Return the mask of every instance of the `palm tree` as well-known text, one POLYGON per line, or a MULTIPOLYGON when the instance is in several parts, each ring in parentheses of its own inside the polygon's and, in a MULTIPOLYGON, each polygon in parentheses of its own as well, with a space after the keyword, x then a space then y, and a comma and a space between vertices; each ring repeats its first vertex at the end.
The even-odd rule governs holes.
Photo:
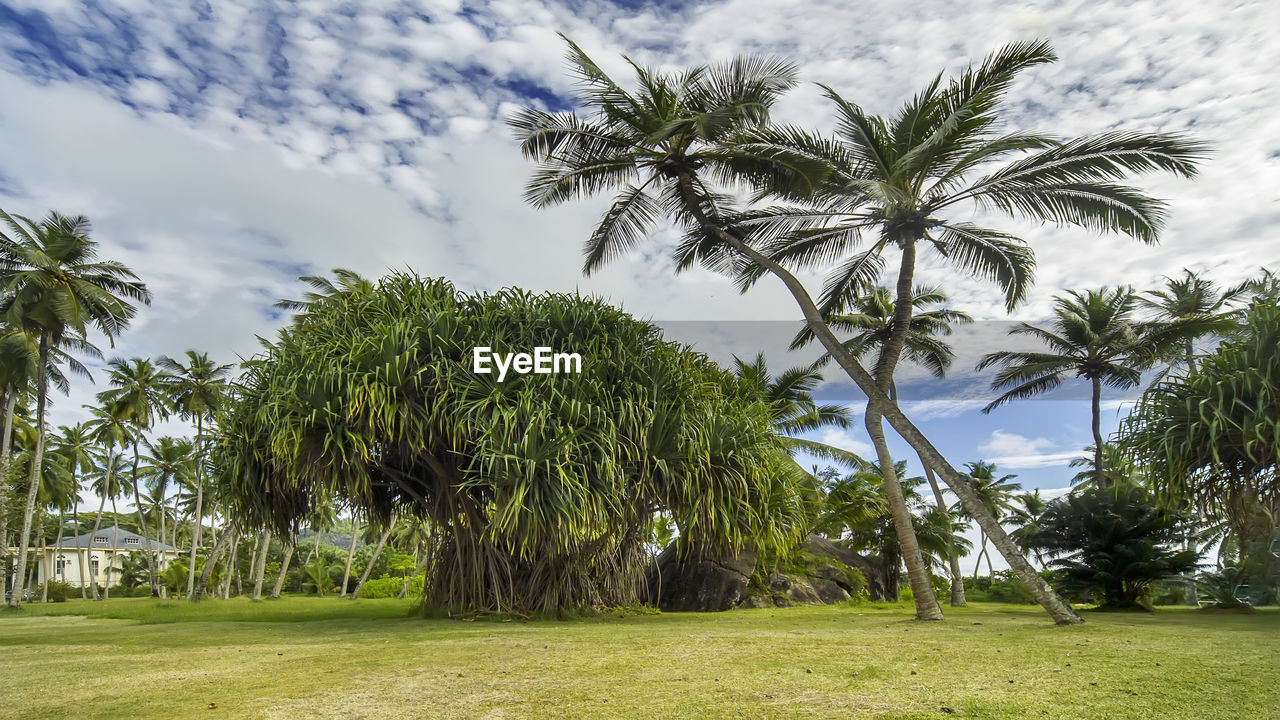
MULTIPOLYGON (((986 511, 996 517, 1003 517, 1012 509, 1014 493, 1021 488, 1020 484, 1012 482, 1016 475, 996 476, 996 466, 992 463, 981 461, 966 463, 969 474, 970 484, 986 511)), ((993 576, 994 572, 987 549, 988 537, 984 528, 980 528, 980 551, 977 556, 974 574, 975 580, 984 555, 986 556, 989 570, 993 576)))
MULTIPOLYGON (((161 437, 154 443, 146 441, 148 453, 140 459, 146 463, 143 473, 148 491, 159 512, 160 526, 160 541, 164 541, 167 535, 165 525, 167 510, 165 504, 170 486, 180 486, 194 472, 193 445, 190 440, 167 437, 161 437)), ((177 525, 176 500, 175 495, 174 525, 177 525)))
POLYGON ((376 283, 349 269, 335 267, 332 271, 334 278, 330 279, 323 276, 300 276, 299 279, 314 289, 306 293, 303 300, 281 300, 275 303, 276 308, 304 313, 313 308, 318 304, 337 296, 355 294, 372 291, 376 287, 376 283))
POLYGON ((1028 398, 1053 390, 1072 376, 1090 381, 1095 481, 1100 488, 1106 485, 1103 457, 1104 442, 1100 427, 1102 388, 1130 389, 1138 386, 1143 371, 1173 348, 1202 331, 1205 323, 1198 316, 1189 322, 1168 324, 1145 321, 1136 317, 1138 298, 1130 287, 1116 287, 1082 292, 1068 291, 1067 295, 1055 297, 1053 318, 1046 329, 1022 322, 1009 331, 1009 335, 1027 335, 1040 340, 1048 349, 1044 351, 999 351, 985 355, 977 366, 979 370, 1000 366, 991 387, 1006 391, 984 408, 985 414, 1012 400, 1028 398))
POLYGON ((838 405, 819 405, 811 393, 822 380, 821 372, 812 367, 799 367, 787 369, 775 377, 770 373, 764 353, 759 353, 751 363, 734 356, 734 371, 740 380, 763 398, 769 407, 775 428, 787 447, 793 451, 804 451, 813 456, 852 467, 860 467, 866 462, 854 453, 823 443, 793 436, 800 433, 813 431, 826 427, 848 428, 850 420, 848 408, 838 405))
MULTIPOLYGON (((92 434, 92 428, 86 423, 79 423, 72 426, 61 426, 58 431, 51 439, 51 452, 59 456, 68 472, 70 485, 74 488, 74 492, 78 493, 81 477, 92 472, 94 465, 93 449, 95 444, 92 434)), ((78 501, 70 504, 77 535, 76 555, 80 573, 80 582, 82 599, 87 599, 88 592, 85 574, 89 549, 81 549, 79 541, 78 501)))
MULTIPOLYGON (((918 286, 913 293, 912 302, 914 308, 909 321, 911 328, 903 343, 902 354, 906 360, 927 369, 936 377, 943 378, 955 355, 951 347, 939 338, 951 335, 953 325, 971 323, 970 315, 944 307, 948 297, 939 288, 918 286)), ((830 314, 825 321, 834 330, 852 334, 842 345, 850 354, 859 359, 880 354, 894 335, 895 306, 888 288, 878 286, 870 292, 855 298, 838 314, 830 314)), ((950 553, 951 606, 966 606, 963 581, 957 553, 950 553)), ((921 458, 926 477, 933 492, 936 506, 945 513, 947 505, 932 468, 921 458)), ((815 336, 807 327, 794 340, 791 347, 795 349, 810 343, 815 336)), ((888 392, 891 401, 898 401, 896 382, 890 382, 888 392)), ((824 353, 815 365, 821 366, 830 361, 830 353, 824 353)))
MULTIPOLYGON (((1233 302, 1243 299, 1249 291, 1250 283, 1246 282, 1220 290, 1215 282, 1201 277, 1190 269, 1184 269, 1181 278, 1166 278, 1163 289, 1148 291, 1139 296, 1138 301, 1148 311, 1154 321, 1171 324, 1179 324, 1195 321, 1203 327, 1206 333, 1223 333, 1235 327, 1239 312, 1229 307, 1233 302)), ((1195 371, 1195 337, 1187 337, 1177 355, 1168 359, 1175 365, 1179 363, 1185 364, 1187 373, 1195 371)))
MULTIPOLYGON (((0 210, 0 218, 11 232, 0 232, 0 260, 5 270, 0 296, 0 313, 11 326, 18 327, 38 340, 35 382, 37 442, 33 459, 19 552, 19 566, 26 562, 27 544, 43 460, 46 433, 45 422, 49 376, 47 367, 52 349, 70 344, 91 355, 95 351, 84 339, 90 326, 113 338, 124 330, 137 309, 130 301, 149 303, 150 294, 132 271, 118 262, 97 260, 98 244, 90 238, 87 218, 65 216, 55 212, 38 222, 0 210)), ((20 601, 20 593, 15 593, 11 602, 15 607, 20 601)))
MULTIPOLYGON (((129 424, 133 432, 131 440, 133 459, 131 475, 136 511, 142 535, 149 538, 149 531, 143 511, 138 475, 140 459, 140 447, 146 430, 150 428, 156 419, 167 417, 169 412, 167 385, 167 375, 148 359, 135 358, 131 360, 117 359, 108 364, 109 381, 112 388, 101 393, 99 398, 111 413, 129 424)), ((153 597, 160 596, 153 551, 143 553, 147 558, 153 597)))
MULTIPOLYGON (((525 154, 541 164, 525 191, 527 200, 540 207, 613 189, 621 191, 586 244, 586 271, 636 245, 662 214, 673 216, 690 231, 675 253, 678 269, 701 263, 716 269, 738 271, 744 287, 765 271, 779 278, 799 304, 809 328, 868 398, 874 416, 882 415, 942 475, 1058 623, 1080 622, 1017 551, 995 518, 987 517, 962 478, 880 387, 893 373, 871 374, 841 346, 806 289, 783 263, 837 259, 865 227, 881 230, 881 251, 894 243, 905 256, 898 279, 900 328, 906 333, 916 243, 926 239, 946 257, 965 268, 1001 281, 1011 302, 1020 298, 1030 280, 1028 251, 1014 237, 937 216, 965 201, 1011 213, 1103 230, 1120 230, 1152 241, 1161 222, 1162 204, 1114 181, 1128 172, 1157 169, 1192 175, 1203 148, 1174 136, 1116 133, 1064 142, 1041 136, 999 133, 997 107, 1017 72, 1056 58, 1044 43, 1012 44, 942 88, 937 80, 892 122, 870 117, 832 93, 842 112, 843 143, 834 143, 790 129, 766 130, 767 112, 779 93, 794 84, 794 69, 782 62, 744 58, 713 68, 698 67, 677 75, 662 75, 635 65, 641 91, 627 93, 571 42, 569 60, 584 90, 582 100, 597 111, 591 118, 526 109, 511 118, 525 154), (736 214, 726 208, 726 198, 704 182, 704 177, 749 180, 782 197, 804 196, 823 186, 818 199, 831 198, 843 213, 801 211, 772 213, 783 225, 769 228, 771 218, 736 214), (777 247, 761 246, 752 233, 798 222, 805 230, 813 219, 844 218, 834 232, 784 237, 777 247), (974 170, 1026 150, 1034 152, 968 184, 963 182, 974 170)), ((838 306, 843 290, 879 273, 880 251, 856 254, 839 268, 827 297, 838 306)), ((881 356, 896 365, 901 342, 881 356)))
POLYGON ((1046 507, 1046 503, 1038 489, 1031 492, 1023 492, 1016 495, 1009 514, 1004 518, 1004 522, 1018 526, 1009 535, 1023 552, 1034 554, 1038 562, 1043 563, 1039 547, 1031 541, 1039 531, 1039 520, 1046 507))
POLYGON ((232 369, 232 365, 220 365, 214 362, 204 353, 187 350, 187 364, 162 356, 158 365, 168 373, 174 407, 183 418, 194 421, 196 425, 195 447, 196 451, 194 480, 196 489, 195 517, 188 573, 187 596, 190 597, 194 585, 197 554, 201 539, 204 507, 204 472, 207 455, 207 449, 204 434, 206 424, 210 422, 223 403, 227 392, 227 379, 232 369))

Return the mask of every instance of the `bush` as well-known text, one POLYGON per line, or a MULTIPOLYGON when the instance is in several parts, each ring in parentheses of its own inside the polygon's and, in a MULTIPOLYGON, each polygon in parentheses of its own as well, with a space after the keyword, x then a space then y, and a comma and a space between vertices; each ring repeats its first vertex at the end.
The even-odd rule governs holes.
POLYGON ((1006 570, 997 572, 994 580, 989 582, 987 590, 988 597, 991 601, 1018 604, 1037 604, 1035 597, 1022 581, 1012 571, 1006 570))
POLYGON ((37 597, 45 591, 46 586, 48 601, 53 602, 65 602, 70 595, 77 593, 78 589, 72 587, 69 583, 58 581, 49 581, 41 590, 37 597))
POLYGON ((151 588, 149 584, 145 584, 122 590, 126 597, 150 597, 152 593, 151 588))
MULTIPOLYGON (((389 576, 366 581, 360 592, 360 597, 368 599, 393 598, 398 596, 404 584, 404 579, 396 576, 389 576)), ((424 576, 420 575, 412 581, 406 597, 416 597, 422 594, 424 576)))

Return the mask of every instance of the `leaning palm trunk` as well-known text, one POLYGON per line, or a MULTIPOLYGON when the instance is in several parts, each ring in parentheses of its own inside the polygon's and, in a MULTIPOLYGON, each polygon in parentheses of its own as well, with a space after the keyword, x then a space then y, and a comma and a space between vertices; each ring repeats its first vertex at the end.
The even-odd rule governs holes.
POLYGON ((342 584, 339 595, 341 597, 346 597, 347 593, 347 587, 349 582, 355 549, 360 527, 358 517, 353 513, 352 517, 353 527, 352 535, 350 540, 348 556, 346 560, 342 584))
POLYGON ((224 548, 233 540, 236 534, 236 529, 233 524, 227 531, 223 533, 219 540, 212 549, 190 597, 192 601, 199 601, 204 593, 213 571, 218 557, 224 548))
POLYGON ((689 208, 701 227, 782 281, 799 306, 807 325, 830 355, 868 398, 869 409, 874 407, 894 429, 920 456, 925 463, 933 468, 956 495, 964 509, 990 538, 1005 559, 1037 600, 1058 624, 1074 624, 1084 622, 1070 606, 1063 602, 1020 552, 996 519, 985 507, 963 474, 950 465, 945 458, 887 395, 879 389, 874 378, 843 345, 826 324, 804 285, 791 273, 779 264, 743 242, 737 237, 709 219, 698 203, 689 208))
POLYGON ((352 594, 352 599, 358 599, 359 595, 364 584, 368 579, 394 527, 394 522, 389 522, 387 527, 381 535, 369 562, 366 567, 352 594))
MULTIPOLYGON (((28 558, 29 541, 44 457, 46 434, 45 419, 48 384, 47 368, 50 343, 49 333, 42 333, 40 338, 37 377, 36 447, 33 457, 26 501, 24 509, 22 529, 18 539, 18 566, 19 580, 24 571, 28 558)), ((22 593, 16 588, 10 601, 10 606, 19 607, 22 593)))
MULTIPOLYGON (((143 512, 138 480, 139 450, 139 438, 135 436, 133 444, 133 462, 131 479, 134 493, 135 509, 143 537, 147 539, 148 545, 143 554, 147 562, 150 585, 152 590, 152 597, 159 597, 159 593, 154 552, 150 545, 150 536, 145 516, 143 512)), ((141 431, 139 427, 139 437, 141 431)))
POLYGON ((261 600, 265 571, 265 565, 271 541, 271 536, 264 532, 263 540, 257 564, 256 575, 254 579, 254 587, 252 599, 257 602, 261 600))
POLYGON ((295 543, 291 542, 287 544, 284 557, 282 561, 280 571, 270 595, 270 599, 279 599, 290 563, 295 551, 295 543))
MULTIPOLYGON (((964 588, 962 571, 960 567, 958 551, 953 547, 948 553, 948 559, 950 574, 950 583, 951 593, 950 604, 954 607, 962 607, 967 605, 964 588)), ((948 513, 948 508, 932 468, 921 460, 927 480, 933 493, 936 505, 941 512, 948 513)))
POLYGON ((18 394, 16 388, 10 390, 6 397, 3 430, 3 436, 0 440, 0 564, 0 583, 0 599, 5 596, 8 580, 7 562, 9 557, 8 491, 9 485, 8 476, 10 465, 10 456, 13 422, 18 394))

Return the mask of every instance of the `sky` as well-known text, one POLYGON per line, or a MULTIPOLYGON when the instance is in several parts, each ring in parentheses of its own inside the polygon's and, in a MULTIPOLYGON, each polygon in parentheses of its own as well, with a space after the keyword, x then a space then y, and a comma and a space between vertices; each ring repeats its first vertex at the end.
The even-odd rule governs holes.
MULTIPOLYGON (((1127 284, 1146 289, 1189 266, 1220 282, 1235 282, 1280 259, 1280 84, 1275 83, 1280 5, 1270 2, 883 2, 736 0, 711 3, 506 0, 475 4, 440 1, 160 2, 148 0, 8 0, 0 13, 0 208, 37 218, 51 209, 90 217, 103 254, 133 267, 155 295, 107 356, 175 356, 196 347, 227 363, 249 355, 286 320, 272 303, 303 292, 295 278, 343 266, 373 277, 398 268, 447 277, 466 290, 491 290, 506 286, 595 294, 653 321, 720 360, 765 349, 775 369, 810 361, 815 353, 787 355, 782 349, 799 313, 779 284, 764 281, 743 296, 724 278, 699 269, 675 276, 669 256, 675 235, 664 229, 642 248, 588 278, 580 274, 582 242, 606 205, 603 198, 540 211, 521 203, 521 187, 530 170, 503 121, 518 106, 567 111, 575 106, 558 31, 569 35, 623 84, 630 78, 623 53, 643 64, 672 68, 750 53, 780 54, 799 64, 802 83, 777 106, 774 118, 829 132, 833 114, 816 83, 828 84, 872 113, 890 113, 940 70, 956 71, 1009 41, 1050 40, 1061 60, 1025 74, 1009 95, 1009 126, 1065 137, 1111 130, 1189 133, 1214 148, 1198 179, 1141 178, 1138 185, 1171 204, 1159 247, 1082 230, 987 219, 1029 240, 1038 257, 1037 283, 1026 304, 1007 316, 995 287, 950 273, 934 259, 924 259, 920 279, 945 286, 955 305, 980 321, 955 339, 962 350, 947 384, 910 383, 906 410, 954 463, 988 459, 1029 487, 1061 492, 1075 471, 1066 466, 1091 440, 1083 387, 983 414, 990 379, 971 370, 976 357, 1004 341, 1008 321, 1039 321, 1062 289, 1127 284)), ((51 410, 54 423, 78 421, 102 382, 80 383, 51 410)), ((814 436, 869 455, 866 437, 859 423, 814 436)), ((821 395, 859 406, 855 391, 834 377, 821 395)), ((1126 396, 1107 397, 1103 432, 1115 429, 1126 396)), ((803 275, 816 291, 822 273, 803 275)))

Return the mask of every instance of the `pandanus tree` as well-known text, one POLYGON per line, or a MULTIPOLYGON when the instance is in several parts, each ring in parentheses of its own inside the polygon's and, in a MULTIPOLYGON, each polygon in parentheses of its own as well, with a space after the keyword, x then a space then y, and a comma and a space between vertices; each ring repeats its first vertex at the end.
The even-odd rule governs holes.
MULTIPOLYGON (((34 385, 37 437, 24 513, 22 539, 29 536, 38 483, 44 459, 46 410, 49 382, 48 363, 53 350, 69 344, 92 355, 94 351, 84 338, 91 327, 101 332, 110 339, 122 332, 136 312, 135 302, 147 304, 151 298, 144 284, 122 263, 98 260, 98 244, 91 239, 88 219, 52 213, 40 222, 0 211, 0 219, 8 229, 0 234, 0 314, 10 326, 18 328, 37 340, 34 385)), ((27 562, 27 543, 24 539, 19 545, 19 566, 27 562)), ((20 593, 14 593, 11 604, 18 605, 20 593)))
POLYGON ((1149 483, 1165 497, 1189 502, 1202 515, 1232 518, 1241 537, 1243 508, 1253 500, 1280 503, 1280 308, 1275 303, 1258 300, 1245 310, 1243 327, 1210 354, 1201 358, 1195 374, 1166 378, 1144 392, 1131 413, 1122 421, 1119 433, 1120 446, 1145 472, 1149 483))
POLYGON ((205 480, 205 467, 208 450, 206 432, 208 426, 224 402, 232 366, 219 364, 211 360, 207 354, 188 349, 185 362, 164 356, 157 363, 165 371, 173 407, 181 417, 194 422, 196 426, 193 481, 196 493, 192 542, 189 561, 186 594, 190 596, 194 585, 197 555, 201 540, 204 518, 205 480))
MULTIPOLYGON (((767 128, 767 112, 779 94, 794 84, 794 69, 782 62, 748 58, 667 75, 635 65, 640 89, 628 93, 571 42, 569 58, 590 116, 525 109, 511 118, 525 154, 541 165, 527 186, 526 199, 540 207, 606 191, 619 193, 586 244, 586 271, 637 245, 661 216, 671 217, 689 231, 676 250, 677 269, 699 264, 737 274, 744 288, 765 272, 780 279, 797 302, 811 331, 868 398, 872 417, 881 415, 938 472, 980 522, 1047 611, 1060 623, 1079 622, 1079 617, 1056 596, 967 489, 965 481, 887 395, 888 366, 873 375, 839 344, 803 283, 787 267, 795 264, 840 261, 823 305, 835 308, 847 288, 870 283, 883 266, 881 252, 897 246, 904 256, 897 283, 902 333, 906 332, 917 243, 926 243, 951 263, 1001 282, 1011 303, 1022 296, 1030 280, 1030 252, 1017 238, 942 216, 963 204, 1098 230, 1118 230, 1152 242, 1162 219, 1162 204, 1117 181, 1133 171, 1164 170, 1191 176, 1202 147, 1177 136, 1119 133, 1069 140, 1000 131, 999 103, 1018 72, 1055 59, 1044 43, 1012 44, 944 86, 935 81, 892 120, 873 118, 831 93, 841 115, 841 140, 832 142, 791 128, 767 128), (736 213, 714 183, 719 180, 752 182, 766 195, 817 200, 821 208, 783 208, 764 213, 736 213), (880 238, 871 250, 847 254, 866 230, 880 238)), ((902 501, 893 500, 917 596, 919 617, 941 618, 915 551, 902 501)), ((886 363, 897 364, 898 354, 885 352, 886 363)), ((883 472, 892 473, 892 462, 881 462, 883 472)))
MULTIPOLYGON (((150 538, 149 529, 144 515, 139 482, 139 472, 141 457, 140 449, 146 431, 151 428, 156 420, 168 417, 170 409, 167 387, 168 378, 164 372, 148 359, 135 358, 130 360, 116 359, 109 363, 108 375, 111 388, 99 394, 99 398, 109 412, 127 423, 132 431, 130 441, 132 452, 131 480, 137 516, 142 535, 150 538)), ((145 552, 153 596, 160 596, 154 551, 145 552)))
MULTIPOLYGON (((904 339, 901 352, 904 359, 913 364, 925 368, 935 377, 944 377, 954 358, 954 352, 944 338, 952 334, 953 326, 971 323, 973 319, 965 313, 946 307, 947 297, 940 288, 919 286, 913 292, 912 303, 914 307, 909 320, 910 330, 904 339)), ((878 286, 848 302, 841 312, 829 314, 825 320, 831 329, 848 336, 843 345, 855 358, 877 357, 885 348, 894 335, 894 322, 896 315, 893 296, 888 288, 878 286)), ((958 554, 953 552, 948 559, 951 584, 951 606, 964 606, 966 602, 958 554)), ((932 467, 922 461, 925 474, 933 493, 936 506, 945 513, 948 507, 932 467)), ((802 347, 812 342, 815 335, 806 328, 799 333, 792 344, 792 348, 802 347)), ((888 395, 893 402, 898 400, 897 381, 889 383, 888 395)), ((820 367, 830 362, 830 353, 824 353, 815 364, 820 367)))
POLYGON ((212 465, 221 470, 237 520, 291 538, 319 500, 329 498, 358 510, 371 525, 386 527, 395 513, 427 520, 426 600, 435 607, 520 612, 634 603, 641 597, 646 543, 656 513, 665 511, 679 523, 688 553, 729 553, 746 542, 788 544, 796 533, 773 512, 793 463, 774 429, 772 413, 761 397, 701 356, 661 339, 658 330, 600 302, 576 296, 528 294, 514 289, 478 296, 459 292, 445 281, 397 273, 364 290, 338 295, 312 305, 250 362, 221 423, 212 465), (580 354, 581 372, 519 374, 501 381, 472 369, 473 348, 481 345, 500 353, 542 346, 580 354))

